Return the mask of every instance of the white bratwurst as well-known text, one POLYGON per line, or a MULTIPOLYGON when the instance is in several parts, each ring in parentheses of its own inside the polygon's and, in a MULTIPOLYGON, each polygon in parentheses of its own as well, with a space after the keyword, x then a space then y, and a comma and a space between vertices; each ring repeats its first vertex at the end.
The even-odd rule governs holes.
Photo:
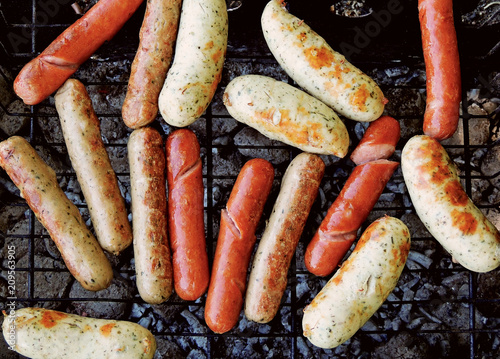
POLYGON ((14 351, 32 359, 87 359, 91 358, 124 359, 152 359, 156 350, 156 341, 151 332, 138 324, 132 322, 91 318, 40 308, 22 308, 5 317, 2 327, 4 337, 14 351), (10 330, 15 330, 15 344, 10 340, 10 330))
POLYGON ((227 86, 223 98, 224 103, 229 113, 237 120, 254 128, 267 137, 277 140, 298 148, 306 152, 344 157, 347 153, 349 144, 349 135, 344 124, 333 110, 319 100, 288 84, 266 76, 256 75, 245 75, 234 78, 227 86))
POLYGON ((168 124, 178 127, 185 127, 197 120, 207 108, 213 97, 220 81, 227 48, 228 28, 228 18, 225 0, 183 0, 173 64, 169 70, 159 98, 159 107, 162 117, 168 124))
POLYGON ((304 309, 303 326, 303 334, 315 345, 322 348, 333 348, 343 343, 354 335, 380 307, 395 287, 403 270, 410 248, 410 234, 406 225, 398 219, 386 215, 372 223, 361 236, 353 252, 341 267, 309 305, 304 309))
POLYGON ((500 266, 500 235, 497 229, 474 204, 463 189, 454 164, 441 144, 436 140, 428 136, 420 135, 412 138, 407 142, 402 152, 401 162, 404 179, 417 214, 428 230, 441 245, 464 267, 474 272, 488 272, 500 266))
POLYGON ((347 61, 343 55, 333 50, 326 41, 301 20, 287 11, 282 0, 271 0, 264 9, 261 20, 262 27, 265 39, 272 53, 280 65, 299 86, 331 107, 338 113, 353 120, 367 122, 376 120, 382 113, 387 101, 378 85, 368 76, 347 61))

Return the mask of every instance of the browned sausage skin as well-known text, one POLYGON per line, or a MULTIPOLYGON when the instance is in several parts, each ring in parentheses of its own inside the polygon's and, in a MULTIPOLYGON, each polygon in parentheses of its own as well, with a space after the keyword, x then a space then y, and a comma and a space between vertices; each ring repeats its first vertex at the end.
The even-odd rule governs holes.
POLYGON ((202 164, 200 156, 200 147, 196 136, 191 130, 181 129, 169 134, 166 143, 168 198, 168 219, 170 240, 173 257, 174 283, 176 292, 183 300, 196 300, 206 291, 210 278, 204 224, 204 191, 202 173, 202 164))
POLYGON ((308 153, 301 153, 290 163, 282 180, 281 189, 266 227, 258 246, 252 265, 245 301, 245 315, 248 319, 262 323, 267 323, 274 318, 279 308, 283 294, 286 288, 288 270, 297 245, 318 192, 319 186, 324 174, 325 164, 319 156, 308 153))
POLYGON ((152 128, 146 127, 133 131, 128 142, 128 155, 130 167, 130 181, 132 202, 133 230, 134 237, 133 241, 137 287, 142 299, 149 303, 156 304, 161 303, 169 298, 173 290, 173 273, 167 233, 167 201, 165 175, 165 156, 163 146, 163 140, 160 134, 152 128))
POLYGON ((265 203, 270 192, 274 176, 273 166, 267 161, 262 159, 252 159, 245 164, 239 174, 228 201, 226 208, 222 210, 219 234, 214 259, 211 279, 205 309, 205 320, 210 329, 217 333, 223 333, 228 331, 237 323, 243 304, 243 297, 245 292, 247 275, 250 258, 256 239, 255 232, 264 208, 265 203))
POLYGON ((127 93, 122 108, 122 117, 126 125, 131 128, 139 128, 152 122, 158 114, 158 99, 172 58, 180 14, 181 0, 148 0, 143 22, 139 34, 140 42, 136 55, 132 64, 127 93))

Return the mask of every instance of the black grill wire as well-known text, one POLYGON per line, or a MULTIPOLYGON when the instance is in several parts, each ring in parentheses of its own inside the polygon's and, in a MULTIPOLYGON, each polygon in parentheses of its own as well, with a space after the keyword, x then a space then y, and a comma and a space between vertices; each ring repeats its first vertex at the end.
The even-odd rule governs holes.
MULTIPOLYGON (((0 22, 4 28, 1 35, 4 66, 10 73, 8 74, 0 68, 0 75, 11 87, 13 78, 24 64, 41 52, 50 41, 77 17, 64 17, 70 2, 65 0, 20 0, 13 4, 0 3, 0 22), (27 39, 14 48, 9 34, 16 34, 27 39), (43 4, 56 4, 59 10, 49 14, 43 4)), ((469 122, 479 117, 468 112, 468 92, 479 87, 484 94, 490 92, 484 81, 495 69, 498 57, 498 25, 484 31, 457 24, 458 39, 468 39, 461 49, 463 85, 462 117, 464 124, 464 146, 444 146, 462 150, 464 162, 460 169, 467 193, 471 196, 473 180, 495 178, 500 172, 489 177, 473 174, 474 169, 470 162, 472 151, 481 148, 488 150, 498 143, 490 141, 487 145, 476 146, 469 143, 469 122), (479 40, 478 53, 470 53, 468 46, 474 43, 474 36, 483 36, 488 33, 495 41, 484 44, 479 40)), ((226 119, 228 115, 215 113, 213 103, 203 116, 206 124, 196 129, 204 156, 204 178, 207 189, 206 214, 207 244, 210 260, 212 260, 217 233, 218 218, 225 199, 214 204, 213 186, 223 180, 234 182, 237 174, 222 175, 214 171, 215 152, 241 149, 286 150, 289 160, 279 165, 276 181, 269 203, 275 198, 283 171, 299 150, 287 146, 248 145, 237 148, 214 143, 214 119, 226 119)), ((405 65, 412 71, 422 70, 423 62, 419 47, 416 1, 409 1, 403 10, 415 18, 406 24, 402 20, 397 31, 391 30, 392 42, 382 35, 373 37, 371 46, 353 56, 353 62, 366 71, 405 65), (382 48, 384 55, 377 54, 382 48)), ((199 337, 207 338, 205 352, 208 358, 220 357, 219 347, 232 338, 244 341, 257 337, 286 340, 288 355, 275 353, 276 358, 282 356, 300 357, 297 341, 302 336, 300 310, 305 303, 298 302, 295 286, 300 276, 312 281, 316 280, 294 259, 289 272, 290 300, 281 305, 290 309, 289 330, 266 333, 232 331, 223 335, 213 334, 210 330, 200 333, 193 333, 188 330, 169 332, 153 332, 158 338, 199 337)), ((255 20, 267 1, 241 1, 242 6, 230 14, 230 35, 227 62, 248 64, 252 66, 276 66, 275 62, 265 46, 255 20), (247 28, 248 21, 252 21, 256 28, 247 28)), ((476 309, 478 304, 492 306, 499 305, 499 298, 477 299, 477 275, 455 264, 451 269, 435 268, 425 269, 405 269, 405 273, 416 272, 436 275, 467 271, 469 290, 467 298, 443 299, 468 305, 468 328, 452 328, 433 330, 414 330, 418 335, 460 333, 468 336, 468 353, 462 353, 463 357, 478 358, 478 337, 482 335, 499 335, 500 327, 476 329, 476 309)), ((40 236, 36 228, 37 221, 33 212, 29 210, 29 234, 14 234, 7 237, 28 242, 29 261, 27 267, 16 267, 16 273, 27 273, 28 281, 26 295, 15 299, 17 307, 34 306, 56 301, 66 308, 77 302, 92 302, 97 300, 89 297, 69 298, 66 294, 56 298, 35 295, 35 273, 40 272, 65 272, 67 269, 37 268, 35 264, 35 242, 49 237, 44 231, 40 236)), ((144 4, 116 38, 99 51, 99 57, 88 60, 97 64, 113 61, 122 57, 132 59, 138 42, 137 35, 144 9, 144 4), (114 42, 122 42, 116 48, 114 42)), ((338 24, 323 21, 325 2, 318 1, 307 8, 291 0, 290 7, 295 7, 313 27, 317 24, 318 32, 326 38, 344 25, 348 31, 365 25, 369 18, 363 22, 333 18, 338 24), (318 20, 314 16, 315 6, 319 15, 318 20)), ((65 147, 64 143, 41 143, 36 122, 44 117, 57 122, 57 114, 39 112, 39 105, 29 106, 29 112, 9 112, 6 103, 0 103, 1 110, 10 116, 29 116, 29 128, 25 135, 35 148, 65 147)), ((330 166, 323 181, 332 181, 336 187, 332 192, 337 194, 354 165, 345 159, 330 166)), ((396 200, 396 204, 378 203, 373 212, 379 215, 390 213, 400 217, 403 213, 414 213, 412 206, 396 200)), ((383 306, 395 307, 410 304, 414 308, 428 304, 428 300, 388 300, 383 306)), ((424 91, 425 87, 421 81, 414 85, 381 85, 384 92, 396 89, 424 91)), ((127 81, 84 81, 86 86, 108 87, 126 86, 127 81)), ((204 305, 204 296, 201 301, 187 303, 177 298, 168 300, 163 306, 195 307, 204 305)), ((359 331, 355 336, 394 335, 398 331, 379 329, 359 331)), ((404 127, 406 122, 422 121, 420 113, 413 116, 395 116, 404 127)), ((3 205, 28 207, 25 203, 1 198, 3 205)), ((172 130, 160 124, 161 117, 153 125, 165 136, 172 130)), ((100 119, 119 117, 120 113, 97 113, 100 119)), ((489 115, 491 131, 497 125, 496 112, 489 115)), ((58 177, 76 177, 73 171, 57 172, 58 177)), ((412 242, 433 241, 432 237, 412 237, 412 242)), ((108 149, 124 147, 125 143, 106 143, 108 149)), ((112 298, 98 298, 99 302, 120 302, 125 300, 112 298)), ((352 122, 349 128, 354 147, 357 141, 352 122)), ((137 294, 133 299, 126 299, 127 303, 144 303, 137 294)), ((465 11, 468 5, 464 1, 454 4, 460 10, 465 11)), ((134 275, 132 268, 118 271, 129 276, 134 275)), ((498 204, 486 204, 479 207, 500 209, 498 204)), ((399 169, 394 176, 397 183, 403 181, 399 169)), ((334 46, 342 40, 337 37, 330 39, 334 46)), ((119 178, 127 177, 129 172, 117 172, 119 178)), ((399 153, 404 144, 403 138, 398 145, 399 153)), ((301 243, 307 245, 309 238, 302 238, 301 243)), ((85 209, 85 203, 78 203, 79 209, 85 209)), ((263 218, 268 218, 270 203, 263 218)), ((9 269, 1 265, 3 274, 9 269)), ((8 136, 4 133, 0 133, 3 140, 8 136)), ((236 132, 244 126, 238 125, 236 132)), ((328 197, 329 204, 334 200, 328 197)))

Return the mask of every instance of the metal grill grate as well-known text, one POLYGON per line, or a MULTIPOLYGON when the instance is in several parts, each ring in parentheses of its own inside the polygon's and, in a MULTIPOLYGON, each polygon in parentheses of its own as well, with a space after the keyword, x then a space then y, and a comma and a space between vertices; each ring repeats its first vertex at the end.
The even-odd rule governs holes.
MULTIPOLYGON (((396 171, 391 182, 368 219, 367 224, 386 213, 404 219, 412 231, 413 266, 406 266, 397 288, 370 322, 347 343, 337 350, 321 350, 310 345, 302 335, 301 312, 326 281, 307 272, 302 261, 305 247, 353 168, 350 160, 324 157, 328 167, 315 203, 289 272, 289 282, 279 314, 268 326, 248 323, 242 314, 238 326, 225 335, 214 335, 203 322, 204 297, 195 302, 185 302, 175 296, 160 306, 145 306, 135 287, 131 248, 112 260, 116 276, 125 282, 128 289, 125 297, 109 292, 97 298, 89 293, 74 291, 73 279, 66 280, 60 291, 40 292, 40 282, 57 283, 50 278, 69 273, 55 253, 50 252, 49 238, 23 200, 7 191, 1 191, 0 208, 4 211, 20 208, 26 215, 18 226, 0 231, 0 242, 5 248, 10 242, 26 253, 16 253, 17 307, 44 306, 70 312, 91 313, 88 304, 110 304, 113 309, 101 315, 138 322, 149 327, 159 341, 158 358, 163 353, 176 357, 307 357, 384 357, 383 345, 406 334, 411 338, 399 345, 409 347, 426 343, 427 349, 421 357, 439 357, 444 353, 450 356, 476 358, 497 358, 500 351, 499 294, 481 294, 485 279, 452 263, 449 257, 419 225, 405 189, 400 169, 396 171), (427 252, 429 261, 418 255, 427 252)), ((213 258, 220 216, 238 172, 244 162, 252 157, 270 158, 276 169, 276 180, 263 216, 267 220, 279 189, 279 182, 287 166, 299 150, 266 139, 231 119, 225 110, 221 98, 224 86, 235 76, 245 73, 261 73, 292 83, 270 54, 261 35, 259 18, 266 1, 241 1, 242 6, 230 14, 230 39, 223 80, 214 100, 204 116, 190 127, 197 135, 202 148, 204 182, 206 187, 206 224, 209 259, 213 258)), ((386 112, 400 121, 403 132, 394 157, 398 161, 403 144, 421 128, 425 100, 425 72, 421 55, 416 0, 401 3, 394 1, 381 5, 374 12, 387 10, 388 3, 398 4, 402 11, 392 14, 386 26, 378 22, 379 30, 376 34, 374 15, 359 19, 344 19, 331 15, 328 1, 289 1, 290 11, 302 18, 328 40, 332 47, 350 49, 352 62, 376 79, 390 101, 386 112), (369 24, 373 27, 366 45, 360 42, 359 28, 366 35, 369 24)), ((478 121, 487 118, 490 134, 498 130, 498 109, 482 115, 470 110, 476 94, 487 100, 499 97, 489 80, 497 71, 499 25, 480 28, 463 24, 459 18, 471 10, 466 1, 455 1, 456 23, 460 46, 463 83, 462 105, 463 143, 449 143, 445 145, 459 166, 467 193, 472 197, 478 182, 485 183, 498 177, 500 172, 487 176, 481 173, 476 157, 499 145, 493 137, 477 145, 471 141, 471 132, 478 121)), ((121 123, 120 106, 124 96, 131 62, 138 44, 138 33, 144 10, 144 4, 112 41, 101 48, 75 75, 86 85, 102 123, 105 141, 124 193, 128 194, 128 168, 126 164, 126 139, 131 131, 121 123)), ((67 0, 20 0, 0 5, 0 21, 5 27, 1 34, 3 58, 0 68, 0 81, 11 89, 13 79, 23 65, 40 52, 65 28, 77 18, 67 0)), ((58 120, 52 97, 38 106, 10 107, 15 98, 7 95, 0 103, 4 118, 28 118, 17 134, 24 136, 54 168, 64 188, 77 179, 66 154, 64 142, 57 132, 58 120)), ((489 202, 484 199, 495 191, 490 184, 476 202, 481 209, 500 212, 499 202, 489 202)), ((363 129, 360 124, 346 120, 354 148, 363 129)), ((172 130, 159 116, 153 124, 165 138, 172 130)), ((87 218, 84 197, 76 195, 73 200, 87 218)), ((497 293, 500 283, 497 270, 488 277, 497 293)), ((7 188, 9 182, 3 170, 0 174, 1 184, 7 188)), ((6 351, 0 357, 13 358, 20 357, 6 351)), ((262 220, 257 233, 259 239, 265 224, 262 220)), ((9 136, 4 130, 0 130, 1 141, 9 136)), ((4 260, 1 269, 4 279, 7 268, 4 260)), ((1 306, 5 307, 9 296, 5 293, 1 306)))

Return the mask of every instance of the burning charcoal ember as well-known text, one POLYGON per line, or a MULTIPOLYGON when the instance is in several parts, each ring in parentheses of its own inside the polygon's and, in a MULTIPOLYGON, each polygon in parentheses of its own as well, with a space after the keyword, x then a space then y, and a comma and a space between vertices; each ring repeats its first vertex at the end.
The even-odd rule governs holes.
POLYGON ((112 317, 118 319, 123 319, 129 305, 127 301, 133 298, 132 293, 133 289, 131 282, 125 280, 120 277, 115 275, 114 279, 109 287, 103 290, 96 292, 91 292, 84 289, 78 282, 74 282, 69 293, 69 298, 75 298, 73 305, 75 309, 75 313, 79 315, 84 315, 96 318, 108 318, 112 317), (94 301, 77 301, 78 298, 90 298, 94 301), (120 300, 118 301, 107 301, 107 299, 120 300))
POLYGON ((28 126, 30 121, 28 117, 24 116, 20 116, 17 114, 29 113, 29 106, 25 105, 21 100, 15 100, 8 105, 6 114, 1 111, 0 112, 2 115, 0 123, 0 130, 4 132, 7 136, 11 136, 19 134, 24 129, 28 126), (11 113, 16 115, 8 115, 11 113))

